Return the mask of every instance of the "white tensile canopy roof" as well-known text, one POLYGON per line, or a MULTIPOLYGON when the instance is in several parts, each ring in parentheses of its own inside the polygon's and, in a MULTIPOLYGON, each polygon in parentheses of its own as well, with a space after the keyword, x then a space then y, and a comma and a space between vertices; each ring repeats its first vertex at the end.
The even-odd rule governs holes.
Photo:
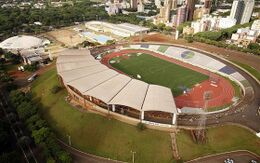
POLYGON ((101 64, 97 61, 81 61, 83 62, 78 62, 62 63, 56 64, 57 70, 59 74, 62 72, 69 71, 75 69, 86 67, 97 65, 101 64))
POLYGON ((82 94, 86 91, 87 91, 104 82, 109 79, 118 74, 117 72, 110 69, 107 70, 93 74, 86 76, 82 78, 77 79, 70 82, 67 84, 75 88, 81 92, 82 94))
POLYGON ((148 84, 139 80, 133 79, 124 87, 124 89, 119 92, 109 103, 110 104, 124 105, 139 110, 141 110, 148 86, 148 84))
POLYGON ((176 106, 170 89, 162 86, 150 85, 142 81, 136 79, 132 79, 126 75, 120 74, 116 71, 109 68, 103 65, 98 61, 91 56, 89 51, 85 50, 68 50, 63 52, 66 55, 60 55, 57 60, 57 70, 59 74, 62 78, 65 85, 69 85, 80 91, 81 94, 91 96, 95 98, 99 99, 108 104, 120 105, 127 106, 140 111, 161 111, 171 113, 177 113, 176 106))
POLYGON ((74 80, 81 78, 85 76, 93 74, 107 70, 109 69, 105 66, 101 64, 96 64, 98 65, 89 66, 75 69, 68 71, 62 72, 59 74, 63 77, 63 81, 67 82, 66 83, 71 81, 74 80))
POLYGON ((43 40, 39 38, 32 36, 20 35, 22 36, 17 36, 11 37, 7 39, 0 43, 0 48, 4 49, 13 50, 20 50, 24 49, 37 48, 43 45, 43 40))
POLYGON ((84 93, 85 95, 89 95, 95 97, 96 97, 106 103, 107 103, 116 96, 118 92, 126 86, 131 79, 130 77, 120 74, 119 74, 114 77, 99 85, 99 86, 92 89, 84 93))
POLYGON ((149 89, 148 89, 144 103, 142 109, 145 111, 158 111, 158 110, 171 113, 177 113, 177 112, 174 100, 171 93, 171 90, 168 88, 156 85, 149 85, 149 89), (161 100, 158 100, 159 99, 161 100))

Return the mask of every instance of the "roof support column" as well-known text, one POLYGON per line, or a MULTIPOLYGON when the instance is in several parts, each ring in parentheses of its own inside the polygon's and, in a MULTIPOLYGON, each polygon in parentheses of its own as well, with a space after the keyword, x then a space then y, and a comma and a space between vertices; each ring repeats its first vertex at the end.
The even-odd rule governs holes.
POLYGON ((141 118, 140 116, 142 122, 144 119, 144 111, 142 109, 141 114, 141 118))
POLYGON ((172 120, 172 124, 175 125, 176 123, 177 118, 177 114, 173 113, 172 120))
POLYGON ((112 111, 115 112, 115 105, 113 103, 112 107, 112 111))

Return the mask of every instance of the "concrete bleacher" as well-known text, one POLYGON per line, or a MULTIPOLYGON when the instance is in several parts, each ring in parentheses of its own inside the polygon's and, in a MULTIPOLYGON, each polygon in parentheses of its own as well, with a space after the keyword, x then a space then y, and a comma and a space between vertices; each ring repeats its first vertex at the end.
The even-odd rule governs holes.
POLYGON ((220 69, 219 70, 219 71, 230 75, 231 74, 235 73, 236 71, 232 68, 228 66, 226 66, 220 69))

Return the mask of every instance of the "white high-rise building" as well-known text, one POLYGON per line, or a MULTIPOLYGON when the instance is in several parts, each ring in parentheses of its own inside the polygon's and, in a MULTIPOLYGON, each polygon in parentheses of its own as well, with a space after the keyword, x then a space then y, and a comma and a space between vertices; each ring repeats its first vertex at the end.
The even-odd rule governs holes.
POLYGON ((139 0, 139 4, 137 6, 137 12, 144 12, 144 5, 142 1, 143 0, 139 0))
POLYGON ((241 23, 240 21, 241 24, 247 23, 249 22, 252 15, 253 10, 254 8, 254 4, 255 4, 254 0, 244 0, 245 5, 244 8, 243 15, 241 19, 241 23))
POLYGON ((162 7, 161 2, 161 0, 155 0, 155 4, 157 8, 161 8, 162 7))
POLYGON ((249 22, 252 15, 253 10, 254 6, 254 0, 234 0, 232 6, 232 8, 230 14, 230 18, 236 19, 237 20, 237 24, 242 24, 247 23, 249 22))
POLYGON ((252 30, 256 30, 260 31, 260 19, 256 20, 255 20, 252 25, 251 28, 252 30))

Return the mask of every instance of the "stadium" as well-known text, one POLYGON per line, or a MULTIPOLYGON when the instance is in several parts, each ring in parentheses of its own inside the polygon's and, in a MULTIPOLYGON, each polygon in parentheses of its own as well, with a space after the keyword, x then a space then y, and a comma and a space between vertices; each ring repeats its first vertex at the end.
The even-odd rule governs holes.
POLYGON ((234 85, 238 86, 242 96, 244 96, 250 87, 249 83, 241 74, 231 67, 218 60, 208 56, 200 52, 181 47, 167 45, 149 44, 137 44, 117 45, 97 48, 88 50, 84 49, 72 49, 65 51, 58 57, 56 65, 60 82, 65 86, 69 94, 69 98, 84 108, 90 109, 106 114, 112 115, 118 117, 127 121, 138 122, 162 126, 175 126, 178 114, 209 114, 226 110, 238 103, 240 95, 235 89, 234 85), (216 111, 210 112, 210 108, 220 108, 216 111))

